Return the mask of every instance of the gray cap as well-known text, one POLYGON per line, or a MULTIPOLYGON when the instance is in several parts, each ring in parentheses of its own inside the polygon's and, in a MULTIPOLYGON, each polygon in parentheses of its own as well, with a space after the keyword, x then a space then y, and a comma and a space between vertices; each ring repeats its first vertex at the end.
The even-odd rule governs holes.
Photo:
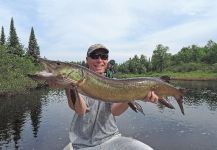
POLYGON ((100 44, 93 44, 95 45, 91 45, 88 49, 87 53, 87 57, 88 55, 96 50, 100 49, 105 50, 106 53, 109 53, 109 51, 104 45, 100 44))

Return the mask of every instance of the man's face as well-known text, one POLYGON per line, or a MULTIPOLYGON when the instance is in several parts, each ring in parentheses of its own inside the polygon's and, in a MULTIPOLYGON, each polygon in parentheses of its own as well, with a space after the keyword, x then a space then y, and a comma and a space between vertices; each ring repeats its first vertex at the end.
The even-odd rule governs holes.
POLYGON ((99 74, 103 74, 105 71, 107 67, 108 63, 108 54, 104 52, 106 51, 101 50, 96 50, 90 54, 91 55, 87 57, 86 60, 90 70, 91 70, 99 74))

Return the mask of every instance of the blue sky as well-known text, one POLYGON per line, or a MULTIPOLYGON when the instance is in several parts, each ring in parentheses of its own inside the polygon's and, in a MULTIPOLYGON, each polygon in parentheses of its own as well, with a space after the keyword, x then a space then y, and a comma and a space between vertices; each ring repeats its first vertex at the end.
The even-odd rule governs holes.
POLYGON ((11 16, 14 19, 16 30, 22 44, 27 47, 31 28, 33 25, 38 43, 40 47, 41 56, 49 59, 67 61, 80 61, 85 59, 87 48, 92 44, 101 43, 110 49, 110 58, 115 60, 119 63, 127 60, 135 55, 143 55, 150 57, 157 44, 162 44, 169 47, 169 52, 173 54, 177 53, 181 48, 195 44, 199 46, 204 46, 209 39, 217 42, 217 1, 211 0, 102 0, 81 0, 77 1, 73 0, 18 0, 14 1, 4 0, 0 0, 0 26, 4 27, 6 36, 8 36, 11 16))

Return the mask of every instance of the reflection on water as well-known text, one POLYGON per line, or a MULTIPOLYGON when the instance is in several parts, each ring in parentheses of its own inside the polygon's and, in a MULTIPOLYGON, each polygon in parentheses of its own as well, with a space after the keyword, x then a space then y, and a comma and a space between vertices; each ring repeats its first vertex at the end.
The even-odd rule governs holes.
POLYGON ((185 104, 190 106, 193 105, 200 105, 207 104, 209 109, 212 111, 216 111, 217 107, 217 81, 176 81, 175 84, 187 89, 187 92, 185 98, 185 104))
MULTIPOLYGON (((66 106, 66 101, 65 103, 63 97, 63 92, 57 91, 50 91, 50 93, 48 89, 41 90, 36 90, 27 95, 19 95, 15 97, 4 98, 0 98, 0 148, 7 149, 28 149, 29 145, 25 142, 31 139, 37 142, 40 125, 41 126, 44 124, 49 125, 46 121, 42 122, 45 116, 41 115, 47 111, 52 111, 48 113, 52 113, 56 110, 53 110, 48 107, 54 107, 55 103, 66 106), (26 139, 26 137, 30 137, 30 139, 26 139)), ((48 118, 53 114, 48 114, 48 118)), ((34 148, 33 144, 30 149, 34 148)), ((43 146, 48 148, 51 146, 43 146)), ((57 109, 56 111, 62 112, 57 109)), ((48 129, 48 131, 54 129, 48 129)), ((63 146, 61 144, 61 149, 63 146)), ((54 117, 51 119, 55 119, 54 117)))
MULTIPOLYGON (((197 149, 198 150, 211 150, 216 149, 217 145, 216 141, 217 137, 217 87, 217 82, 211 81, 174 81, 172 83, 183 88, 187 88, 188 90, 184 98, 184 106, 186 114, 185 116, 182 115, 176 103, 173 98, 168 98, 176 108, 175 110, 171 110, 160 105, 156 105, 149 103, 139 103, 143 106, 146 116, 136 114, 131 109, 119 117, 117 117, 117 122, 120 130, 123 135, 133 137, 142 141, 150 145, 155 149, 180 150, 186 149, 191 150, 197 149)), ((68 136, 68 132, 73 113, 68 107, 65 95, 63 91, 56 91, 45 89, 37 90, 25 95, 8 98, 0 97, 0 149, 39 149, 41 150, 52 149, 56 150, 61 149, 69 142, 68 136)))
POLYGON ((23 96, 19 95, 15 97, 11 98, 1 98, 0 101, 0 124, 1 122, 0 129, 0 138, 1 144, 0 146, 6 144, 14 142, 14 148, 18 150, 18 144, 22 137, 23 127, 24 125, 27 121, 29 118, 31 121, 32 129, 32 133, 35 138, 37 137, 40 121, 42 110, 41 110, 44 97, 46 97, 48 91, 44 90, 39 92, 34 92, 34 94, 28 95, 23 96))

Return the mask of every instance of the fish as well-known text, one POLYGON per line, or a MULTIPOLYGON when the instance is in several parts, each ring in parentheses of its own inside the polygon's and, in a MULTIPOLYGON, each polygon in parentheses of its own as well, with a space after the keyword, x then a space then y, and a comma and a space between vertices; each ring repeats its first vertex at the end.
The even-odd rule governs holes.
POLYGON ((157 96, 159 97, 158 101, 162 104, 169 108, 176 109, 169 101, 164 98, 170 96, 175 98, 181 110, 181 112, 184 116, 183 97, 185 93, 183 89, 175 87, 169 83, 165 82, 159 78, 151 77, 144 77, 130 78, 120 79, 108 78, 104 76, 98 74, 85 67, 75 63, 56 61, 40 58, 39 57, 39 62, 44 65, 45 70, 29 75, 32 79, 39 80, 44 80, 48 81, 51 80, 61 85, 65 88, 70 86, 77 87, 78 92, 85 95, 101 101, 114 103, 121 102, 126 102, 131 103, 130 107, 138 110, 143 112, 138 105, 138 103, 133 103, 137 100, 144 101, 150 91, 154 91, 157 96))

